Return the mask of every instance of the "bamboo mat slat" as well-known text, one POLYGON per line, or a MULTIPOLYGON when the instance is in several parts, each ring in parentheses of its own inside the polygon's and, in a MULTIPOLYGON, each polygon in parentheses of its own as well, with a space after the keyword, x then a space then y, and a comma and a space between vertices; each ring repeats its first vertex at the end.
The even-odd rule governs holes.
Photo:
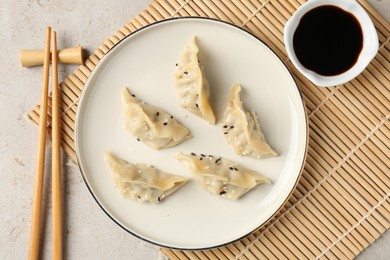
MULTIPOLYGON (((346 84, 328 88, 318 88, 297 71, 288 58, 283 44, 283 29, 286 22, 305 0, 278 1, 274 0, 155 0, 143 11, 108 39, 72 74, 59 85, 61 92, 61 128, 62 146, 65 152, 76 162, 74 137, 75 119, 79 99, 84 86, 95 67, 108 51, 122 39, 136 30, 151 23, 172 17, 189 16, 211 17, 232 23, 254 34, 268 45, 286 64, 292 72, 303 95, 309 119, 309 140, 307 160, 299 184, 282 209, 267 223, 243 239, 222 247, 201 251, 181 251, 162 248, 162 252, 171 259, 315 259, 336 259, 353 258, 372 243, 383 233, 390 228, 390 111, 390 25, 365 0, 358 0, 371 16, 378 33, 380 49, 375 58, 362 74, 346 84)), ((28 114, 33 121, 39 122, 39 105, 28 114)))

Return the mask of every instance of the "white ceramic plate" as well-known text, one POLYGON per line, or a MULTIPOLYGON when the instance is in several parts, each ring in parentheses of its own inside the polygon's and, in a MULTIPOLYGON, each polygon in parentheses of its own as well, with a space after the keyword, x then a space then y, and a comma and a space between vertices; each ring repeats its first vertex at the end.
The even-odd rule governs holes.
POLYGON ((79 165, 86 183, 93 196, 104 211, 119 225, 134 235, 149 242, 167 247, 185 249, 203 249, 222 245, 243 237, 269 220, 281 207, 288 198, 298 181, 306 153, 307 137, 307 121, 302 98, 294 80, 286 67, 268 47, 252 35, 234 26, 211 19, 183 18, 169 20, 151 25, 132 34, 111 50, 96 67, 86 85, 79 104, 76 123, 76 146, 79 165), (104 151, 109 151, 130 162, 151 164, 167 172, 192 177, 190 171, 173 157, 176 152, 191 152, 218 155, 242 164, 265 175, 273 182, 269 185, 260 185, 237 201, 228 201, 204 192, 194 179, 159 204, 141 204, 121 197, 112 180, 103 155, 104 151), (233 83, 240 83, 243 87, 242 98, 247 109, 254 109, 260 118, 263 131, 271 146, 279 153, 278 157, 258 160, 235 155, 232 148, 226 143, 219 125, 212 125, 179 107, 177 94, 172 79, 175 64, 192 35, 196 35, 200 50, 199 60, 204 66, 211 88, 211 101, 216 113, 217 120, 221 120, 228 92, 233 83), (163 108, 191 130, 193 138, 175 147, 159 151, 151 149, 131 136, 124 128, 121 106, 121 91, 127 85, 132 92, 146 102, 163 108))

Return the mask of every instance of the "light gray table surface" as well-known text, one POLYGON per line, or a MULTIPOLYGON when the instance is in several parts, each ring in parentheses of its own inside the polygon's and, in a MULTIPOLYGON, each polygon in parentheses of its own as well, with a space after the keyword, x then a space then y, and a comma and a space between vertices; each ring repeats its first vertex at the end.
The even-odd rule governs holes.
MULTIPOLYGON (((82 1, 70 0, 66 1, 56 0, 33 0, 25 1, 3 0, 0 4, 0 60, 0 179, 0 259, 27 259, 31 213, 31 204, 35 163, 35 153, 38 127, 26 119, 26 114, 39 102, 42 73, 42 67, 22 68, 19 64, 19 49, 41 49, 44 44, 45 27, 49 25, 57 31, 59 48, 82 45, 89 55, 93 51, 124 24, 146 7, 149 1, 145 0, 88 0, 82 1)), ((63 159, 64 205, 64 259, 158 259, 158 251, 156 247, 134 237, 115 224, 100 208, 90 194, 77 167, 65 155, 63 159)), ((45 182, 42 239, 42 259, 51 259, 51 215, 50 174, 46 174, 45 182)), ((390 233, 387 232, 357 257, 360 259, 390 259, 390 233)), ((390 0, 368 0, 387 20, 390 20, 390 0)), ((72 65, 60 65, 60 81, 78 67, 72 65)), ((51 159, 49 154, 47 160, 51 159)))

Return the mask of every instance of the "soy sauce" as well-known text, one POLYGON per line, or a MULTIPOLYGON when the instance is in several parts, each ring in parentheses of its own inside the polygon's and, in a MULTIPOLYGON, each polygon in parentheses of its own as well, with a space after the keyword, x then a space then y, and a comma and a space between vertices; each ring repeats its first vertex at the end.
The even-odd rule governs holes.
POLYGON ((293 47, 298 60, 306 68, 324 76, 333 76, 341 74, 350 69, 356 63, 363 46, 363 35, 361 27, 358 21, 354 15, 342 9, 332 5, 326 5, 315 8, 303 15, 295 32, 293 38, 293 47))

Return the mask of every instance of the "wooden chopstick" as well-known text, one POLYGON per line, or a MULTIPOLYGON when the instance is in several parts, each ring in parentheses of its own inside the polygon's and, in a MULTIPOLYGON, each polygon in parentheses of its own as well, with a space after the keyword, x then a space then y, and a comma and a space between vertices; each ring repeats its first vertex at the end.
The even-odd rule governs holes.
POLYGON ((38 259, 39 255, 40 236, 41 226, 41 218, 42 198, 43 190, 44 170, 46 146, 46 137, 47 117, 49 72, 50 58, 50 40, 51 28, 47 26, 46 33, 45 53, 44 60, 43 77, 40 110, 40 117, 38 133, 38 137, 36 161, 36 166, 34 180, 34 188, 32 206, 32 219, 30 229, 29 254, 27 259, 38 259))
POLYGON ((61 159, 60 148, 59 105, 58 80, 58 62, 57 49, 56 32, 52 31, 53 48, 52 53, 52 259, 58 260, 62 259, 62 212, 61 181, 61 159))

